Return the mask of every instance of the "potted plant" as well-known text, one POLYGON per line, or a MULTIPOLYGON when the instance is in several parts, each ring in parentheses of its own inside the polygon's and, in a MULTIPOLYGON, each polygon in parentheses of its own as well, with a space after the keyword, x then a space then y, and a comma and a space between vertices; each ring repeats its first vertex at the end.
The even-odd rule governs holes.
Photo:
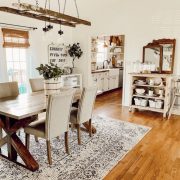
POLYGON ((78 43, 74 43, 73 45, 69 45, 68 48, 68 53, 71 58, 72 56, 72 68, 75 68, 74 63, 75 59, 77 59, 78 57, 78 59, 82 56, 83 52, 80 47, 80 44, 78 43))
POLYGON ((35 69, 38 70, 39 74, 43 76, 45 80, 44 81, 44 86, 45 94, 47 95, 59 92, 60 89, 63 85, 60 77, 64 74, 64 70, 59 67, 56 65, 52 63, 48 64, 44 64, 46 65, 40 64, 40 66, 35 69))

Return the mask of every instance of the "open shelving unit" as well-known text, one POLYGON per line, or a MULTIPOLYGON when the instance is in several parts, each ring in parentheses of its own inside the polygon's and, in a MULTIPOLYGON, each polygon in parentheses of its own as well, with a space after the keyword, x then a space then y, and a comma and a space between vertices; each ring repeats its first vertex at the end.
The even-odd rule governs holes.
POLYGON ((130 102, 130 111, 133 109, 138 109, 151 111, 158 112, 163 114, 163 118, 166 118, 169 110, 170 104, 170 100, 171 82, 171 75, 165 74, 144 74, 130 73, 131 77, 131 81, 130 102), (136 105, 135 102, 134 98, 137 98, 135 97, 148 100, 150 99, 155 101, 159 100, 163 101, 163 104, 162 108, 158 108, 152 107, 148 104, 145 106, 136 105), (143 94, 143 95, 136 94, 135 91, 136 88, 142 88, 146 90, 146 93, 148 89, 149 88, 153 88, 154 92, 157 89, 163 89, 164 91, 164 95, 163 97, 157 96, 159 95, 153 96, 149 96, 148 93, 143 94), (139 84, 135 83, 135 81, 140 80, 148 81, 146 80, 152 78, 161 78, 163 85, 162 84, 160 85, 154 84, 156 85, 149 85, 148 83, 144 84, 139 84))

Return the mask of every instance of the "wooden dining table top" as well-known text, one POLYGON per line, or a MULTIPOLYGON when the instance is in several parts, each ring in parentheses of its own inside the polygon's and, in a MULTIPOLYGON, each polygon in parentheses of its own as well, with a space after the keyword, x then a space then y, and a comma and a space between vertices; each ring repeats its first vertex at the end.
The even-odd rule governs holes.
MULTIPOLYGON (((46 111, 47 103, 47 98, 44 93, 43 91, 39 92, 34 92, 36 93, 18 95, 17 97, 13 97, 1 98, 0 101, 0 115, 3 115, 14 119, 19 120, 35 115, 46 111)), ((79 89, 77 90, 76 91, 74 97, 74 102, 77 102, 80 98, 81 94, 81 90, 79 89)))

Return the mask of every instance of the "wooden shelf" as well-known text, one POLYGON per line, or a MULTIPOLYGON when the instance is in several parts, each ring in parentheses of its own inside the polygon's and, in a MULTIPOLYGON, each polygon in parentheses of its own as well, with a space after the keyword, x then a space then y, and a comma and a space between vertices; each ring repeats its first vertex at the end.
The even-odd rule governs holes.
POLYGON ((145 110, 157 112, 163 113, 164 111, 164 109, 153 108, 140 106, 133 105, 130 107, 135 108, 145 110))
POLYGON ((130 95, 131 99, 130 104, 130 109, 133 108, 142 109, 157 112, 163 113, 163 118, 166 118, 169 110, 170 102, 170 94, 169 90, 171 89, 171 75, 167 74, 150 74, 130 73, 131 77, 131 86, 130 95), (162 100, 164 105, 162 106, 165 108, 161 109, 148 107, 138 106, 134 105, 134 97, 137 97, 142 98, 148 100, 148 99, 157 100, 162 100), (164 97, 155 96, 155 97, 148 96, 148 94, 141 95, 137 94, 135 94, 135 88, 137 87, 141 87, 145 89, 150 88, 162 88, 164 91, 164 97), (150 78, 161 78, 163 81, 163 86, 161 85, 153 85, 145 84, 143 85, 135 84, 135 81, 144 79, 146 80, 150 78))
POLYGON ((133 86, 144 87, 148 87, 157 88, 161 88, 165 89, 165 86, 149 85, 147 84, 143 85, 133 84, 133 86))
POLYGON ((147 99, 151 99, 160 100, 164 100, 166 98, 162 97, 164 98, 159 97, 155 97, 144 95, 139 95, 133 94, 133 97, 139 97, 147 99))
POLYGON ((170 75, 168 74, 163 74, 149 73, 148 74, 142 73, 129 73, 131 76, 136 77, 140 77, 140 78, 144 77, 149 78, 153 77, 154 78, 158 77, 159 79, 159 77, 162 78, 169 78, 170 75))
POLYGON ((110 52, 110 54, 123 54, 125 53, 119 52, 110 52))

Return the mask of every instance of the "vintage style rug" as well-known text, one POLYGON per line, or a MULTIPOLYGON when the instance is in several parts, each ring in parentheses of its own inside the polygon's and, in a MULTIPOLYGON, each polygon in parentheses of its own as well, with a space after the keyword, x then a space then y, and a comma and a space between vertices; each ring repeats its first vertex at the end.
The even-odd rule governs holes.
POLYGON ((30 148, 31 152, 40 165, 40 169, 33 173, 21 167, 2 158, 0 158, 0 180, 82 180, 94 180, 103 179, 108 173, 129 151, 149 132, 151 128, 123 121, 117 120, 112 119, 107 117, 98 117, 93 118, 93 124, 97 129, 97 133, 91 139, 88 134, 82 131, 82 144, 80 147, 77 143, 77 138, 76 131, 70 134, 70 148, 71 152, 70 155, 65 154, 64 139, 63 137, 59 140, 55 138, 52 142, 52 151, 53 165, 49 166, 47 162, 46 145, 45 140, 41 139, 40 138, 39 143, 35 142, 33 136, 31 139, 30 148))

